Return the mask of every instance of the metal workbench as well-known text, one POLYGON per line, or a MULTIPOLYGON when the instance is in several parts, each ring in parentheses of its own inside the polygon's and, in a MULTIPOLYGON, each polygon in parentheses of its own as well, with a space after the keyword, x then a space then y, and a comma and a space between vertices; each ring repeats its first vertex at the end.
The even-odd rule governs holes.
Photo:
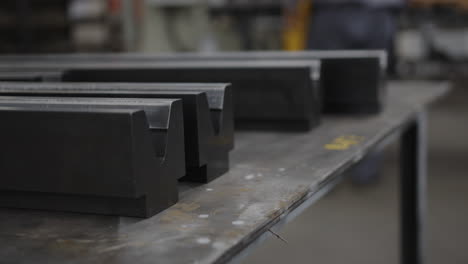
POLYGON ((449 90, 448 83, 407 82, 390 84, 386 110, 378 116, 325 116, 322 126, 308 133, 242 132, 236 134, 236 148, 232 155, 231 171, 207 185, 180 185, 181 198, 179 203, 154 217, 145 219, 8 209, 0 209, 0 263, 209 263, 218 263, 238 260, 265 238, 273 235, 268 230, 274 230, 304 210, 336 184, 344 171, 360 160, 368 153, 401 135, 402 148, 401 195, 402 263, 423 263, 422 241, 426 167, 425 111, 427 106, 449 90))

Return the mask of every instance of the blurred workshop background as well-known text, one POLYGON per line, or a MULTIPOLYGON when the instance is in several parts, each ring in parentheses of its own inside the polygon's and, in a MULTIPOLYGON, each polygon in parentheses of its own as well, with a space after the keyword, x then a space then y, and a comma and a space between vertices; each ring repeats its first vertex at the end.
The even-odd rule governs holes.
MULTIPOLYGON (((468 91, 464 83, 468 76, 468 0, 354 0, 250 0, 41 0, 2 0, 0 4, 0 53, 127 52, 205 52, 247 50, 292 50, 333 48, 329 42, 343 45, 337 48, 386 48, 390 55, 390 79, 416 79, 453 80, 454 91, 429 111, 429 166, 428 237, 426 246, 429 254, 428 263, 468 263, 468 141, 466 137, 468 130, 468 91), (340 24, 354 25, 344 30, 340 24), (330 32, 337 38, 330 40, 330 32)), ((278 233, 286 242, 272 237, 241 262, 246 263, 397 263, 399 258, 398 237, 398 145, 391 145, 383 156, 383 166, 373 178, 356 180, 351 177, 278 233)))

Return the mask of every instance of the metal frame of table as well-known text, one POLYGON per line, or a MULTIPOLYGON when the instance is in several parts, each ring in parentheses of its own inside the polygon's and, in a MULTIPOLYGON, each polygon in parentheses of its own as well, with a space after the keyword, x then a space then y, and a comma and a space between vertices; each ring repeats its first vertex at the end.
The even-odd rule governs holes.
POLYGON ((241 132, 236 134, 236 149, 232 154, 233 163, 228 173, 207 185, 180 184, 181 202, 152 218, 143 219, 8 209, 0 209, 0 259, 9 263, 118 263, 219 263, 239 260, 275 230, 305 210, 339 182, 344 172, 370 152, 401 135, 401 263, 423 263, 424 208, 426 187, 426 107, 448 91, 448 83, 407 82, 403 83, 392 83, 389 88, 388 105, 383 113, 373 116, 326 116, 321 126, 309 133, 241 132))

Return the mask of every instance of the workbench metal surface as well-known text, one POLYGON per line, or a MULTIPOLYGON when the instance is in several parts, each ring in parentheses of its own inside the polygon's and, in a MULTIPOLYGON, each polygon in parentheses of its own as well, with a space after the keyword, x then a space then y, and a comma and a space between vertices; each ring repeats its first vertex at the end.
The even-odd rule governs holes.
POLYGON ((321 126, 308 133, 248 132, 236 133, 236 149, 232 154, 232 168, 227 174, 208 184, 200 185, 181 185, 180 202, 154 217, 146 219, 7 209, 0 209, 0 263, 216 263, 230 260, 300 205, 310 200, 321 190, 338 178, 345 169, 358 161, 381 141, 416 119, 417 115, 430 103, 448 91, 448 84, 423 82, 391 83, 386 109, 382 114, 373 116, 326 116, 321 126))

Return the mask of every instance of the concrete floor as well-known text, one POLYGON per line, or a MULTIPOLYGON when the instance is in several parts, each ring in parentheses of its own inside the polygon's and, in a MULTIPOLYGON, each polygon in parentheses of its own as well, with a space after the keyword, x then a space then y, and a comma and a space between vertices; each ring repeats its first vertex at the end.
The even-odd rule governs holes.
MULTIPOLYGON (((268 239, 249 256, 242 261, 247 264, 254 263, 337 263, 382 264, 399 262, 398 185, 398 145, 392 145, 387 150, 381 179, 377 182, 364 186, 357 186, 347 179, 317 203, 278 232, 288 243, 272 238, 268 239)), ((450 95, 433 106, 429 114, 429 179, 427 250, 428 263, 440 263, 463 264, 468 263, 468 142, 466 138, 468 130, 468 90, 457 86, 450 95)))

